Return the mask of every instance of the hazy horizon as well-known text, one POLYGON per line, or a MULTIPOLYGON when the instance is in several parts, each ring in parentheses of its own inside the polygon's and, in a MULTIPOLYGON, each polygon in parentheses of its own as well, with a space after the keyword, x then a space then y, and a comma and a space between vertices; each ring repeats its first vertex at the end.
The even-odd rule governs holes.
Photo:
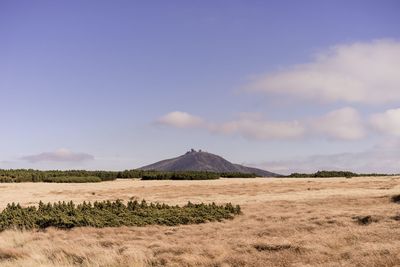
POLYGON ((396 1, 163 1, 142 2, 134 1, 11 1, 0 1, 0 119, 2 123, 0 134, 0 169, 19 168, 48 169, 86 169, 119 170, 137 168, 163 159, 176 157, 193 148, 219 155, 230 161, 279 173, 308 172, 325 169, 364 172, 400 173, 400 2, 396 1))

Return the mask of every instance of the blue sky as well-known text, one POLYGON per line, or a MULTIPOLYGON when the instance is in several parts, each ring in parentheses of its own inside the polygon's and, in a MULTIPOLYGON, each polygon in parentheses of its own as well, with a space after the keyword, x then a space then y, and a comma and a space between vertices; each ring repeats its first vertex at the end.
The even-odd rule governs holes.
POLYGON ((308 171, 324 168, 396 172, 400 165, 400 154, 390 149, 400 147, 400 71, 400 15, 399 1, 97 1, 0 1, 0 120, 2 124, 0 135, 0 168, 81 169, 129 169, 181 154, 192 147, 219 154, 232 161, 270 169, 284 173, 292 171, 308 171))

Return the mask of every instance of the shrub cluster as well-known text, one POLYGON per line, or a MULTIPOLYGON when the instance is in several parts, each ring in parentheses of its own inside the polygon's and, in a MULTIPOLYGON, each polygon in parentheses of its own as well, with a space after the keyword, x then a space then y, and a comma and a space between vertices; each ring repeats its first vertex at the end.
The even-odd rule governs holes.
POLYGON ((232 172, 222 172, 224 173, 220 173, 220 177, 227 178, 256 178, 257 176, 256 174, 252 173, 248 173, 232 172))
POLYGON ((43 178, 43 182, 54 183, 90 183, 99 182, 103 181, 98 177, 94 176, 76 177, 78 176, 59 176, 55 177, 47 177, 43 178))
POLYGON ((324 178, 343 177, 350 178, 350 177, 371 176, 390 176, 390 174, 379 174, 375 173, 369 174, 360 174, 348 171, 317 171, 319 172, 309 174, 305 173, 293 173, 285 177, 294 178, 310 178, 308 177, 315 178, 324 178))
POLYGON ((224 219, 231 219, 236 215, 241 213, 240 206, 234 206, 229 203, 224 205, 208 204, 193 204, 189 202, 184 206, 170 206, 165 204, 153 203, 147 203, 144 199, 142 202, 134 201, 129 201, 126 205, 122 202, 118 200, 114 202, 107 201, 90 203, 84 203, 76 205, 72 202, 60 202, 52 204, 44 204, 40 202, 38 207, 32 206, 24 208, 17 204, 13 203, 8 205, 0 214, 0 231, 8 229, 41 229, 49 227, 54 227, 66 229, 70 228, 87 226, 96 227, 142 226, 149 225, 163 225, 172 226, 184 224, 193 224, 204 223, 210 221, 220 221, 224 219))
POLYGON ((170 172, 150 171, 146 171, 148 172, 143 172, 141 176, 142 180, 204 180, 219 179, 220 177, 227 178, 254 178, 258 176, 253 173, 228 172, 216 173, 218 172, 195 171, 190 171, 170 172))
POLYGON ((221 178, 219 173, 211 172, 193 172, 187 171, 185 172, 149 172, 143 175, 141 179, 144 180, 206 180, 217 179, 221 178))

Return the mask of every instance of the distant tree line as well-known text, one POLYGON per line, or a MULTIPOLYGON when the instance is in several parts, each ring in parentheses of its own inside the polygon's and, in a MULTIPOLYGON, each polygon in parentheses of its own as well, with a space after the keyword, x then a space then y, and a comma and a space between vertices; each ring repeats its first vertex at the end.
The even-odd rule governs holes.
POLYGON ((66 229, 85 226, 98 227, 138 226, 153 225, 164 225, 173 226, 183 224, 193 224, 204 223, 208 221, 221 221, 225 219, 231 219, 236 215, 241 213, 240 205, 234 206, 230 203, 224 205, 208 204, 193 204, 189 202, 184 206, 170 206, 165 204, 141 202, 135 201, 130 201, 126 204, 118 200, 114 202, 106 201, 90 203, 84 202, 81 204, 76 205, 72 202, 63 202, 43 204, 41 201, 38 206, 21 207, 19 204, 8 204, 6 208, 0 212, 0 231, 8 229, 41 229, 49 227, 54 227, 66 229))
POLYGON ((114 180, 117 178, 118 172, 102 171, 95 171, 75 170, 61 171, 57 170, 47 171, 43 171, 30 169, 26 169, 4 170, 0 169, 0 182, 17 182, 15 183, 24 182, 98 182, 103 181, 114 180))
POLYGON ((120 171, 98 171, 76 170, 69 170, 65 171, 57 170, 44 171, 29 169, 24 169, 6 170, 0 169, 0 183, 5 183, 36 182, 40 182, 71 183, 78 182, 82 183, 87 182, 92 182, 111 181, 117 179, 125 179, 140 178, 144 180, 199 180, 218 179, 219 177, 234 178, 252 178, 257 176, 255 174, 241 173, 237 172, 233 173, 226 172, 222 173, 211 172, 193 171, 172 172, 150 171, 140 170, 136 169, 120 171))
POLYGON ((382 174, 374 173, 364 174, 360 174, 348 171, 319 171, 315 173, 293 173, 285 177, 294 178, 325 178, 344 177, 348 178, 352 177, 373 176, 391 176, 391 174, 382 174))
POLYGON ((221 174, 220 172, 220 177, 225 178, 254 178, 259 177, 254 173, 249 173, 231 172, 222 172, 221 174))
POLYGON ((79 177, 75 176, 59 176, 55 177, 47 177, 43 178, 43 182, 54 183, 90 183, 99 182, 103 181, 98 177, 92 176, 79 177))
POLYGON ((146 174, 145 174, 140 178, 143 180, 208 180, 217 179, 221 178, 219 173, 211 172, 206 172, 194 171, 192 172, 186 171, 184 172, 150 172, 146 174))
MULTIPOLYGON (((68 170, 64 171, 58 170, 43 171, 30 169, 20 169, 8 170, 0 169, 0 183, 38 182, 71 183, 97 182, 106 181, 111 181, 117 179, 131 179, 135 178, 145 180, 206 180, 224 178, 254 178, 258 176, 253 173, 227 172, 218 173, 216 172, 194 171, 168 172, 149 170, 142 170, 136 169, 120 171, 98 171, 76 170, 68 170)), ((376 173, 364 174, 360 174, 348 171, 319 171, 315 173, 293 173, 287 176, 283 176, 281 177, 294 178, 321 178, 344 177, 377 176, 389 176, 392 174, 382 174, 376 173)))

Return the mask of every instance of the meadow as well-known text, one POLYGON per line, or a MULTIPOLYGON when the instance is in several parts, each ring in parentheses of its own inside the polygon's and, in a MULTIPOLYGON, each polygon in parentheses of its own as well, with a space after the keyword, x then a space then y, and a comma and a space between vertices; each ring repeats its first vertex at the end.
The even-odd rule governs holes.
POLYGON ((0 210, 6 208, 8 203, 17 202, 23 207, 39 205, 39 201, 47 202, 70 201, 78 203, 120 199, 125 202, 145 199, 150 202, 182 206, 188 203, 214 203, 221 205, 229 202, 235 205, 240 205, 242 214, 236 216, 232 219, 198 224, 171 226, 156 225, 144 226, 128 226, 99 228, 91 227, 77 227, 69 230, 54 228, 27 230, 10 229, 0 232, 0 266, 261 266, 400 266, 400 206, 399 202, 400 186, 400 176, 382 177, 330 178, 300 178, 294 179, 280 178, 228 179, 193 181, 149 181, 125 179, 98 183, 0 183, 0 210))

